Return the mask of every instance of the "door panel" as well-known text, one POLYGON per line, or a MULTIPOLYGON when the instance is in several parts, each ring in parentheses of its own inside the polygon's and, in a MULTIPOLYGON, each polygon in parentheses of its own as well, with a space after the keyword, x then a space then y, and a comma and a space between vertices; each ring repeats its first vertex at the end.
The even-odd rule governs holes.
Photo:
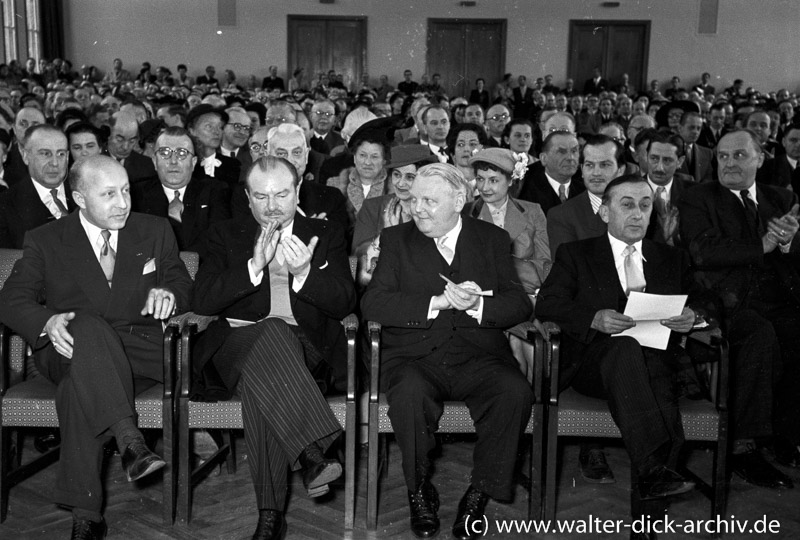
POLYGON ((646 47, 643 46, 645 42, 645 35, 644 28, 637 26, 625 26, 615 27, 608 27, 608 52, 606 68, 604 74, 614 86, 620 81, 622 73, 628 73, 631 83, 636 88, 644 88, 645 84, 644 78, 645 74, 642 70, 645 60, 646 47))
POLYGON ((439 24, 431 30, 432 34, 429 38, 428 47, 428 72, 429 78, 435 73, 439 73, 441 77, 441 84, 449 96, 463 95, 465 74, 464 69, 466 62, 466 53, 464 45, 465 38, 462 26, 458 24, 439 24))
POLYGON ((288 16, 288 58, 287 71, 291 72, 298 67, 303 67, 306 72, 306 78, 309 84, 315 84, 319 74, 333 69, 344 76, 344 84, 349 87, 359 80, 365 68, 366 48, 366 17, 334 17, 288 16))
POLYGON ((474 87, 475 78, 482 77, 486 80, 486 87, 491 93, 495 84, 502 78, 503 70, 498 62, 499 58, 505 58, 505 42, 503 33, 499 32, 496 24, 473 24, 468 29, 466 44, 467 51, 464 95, 468 97, 470 92, 474 87))

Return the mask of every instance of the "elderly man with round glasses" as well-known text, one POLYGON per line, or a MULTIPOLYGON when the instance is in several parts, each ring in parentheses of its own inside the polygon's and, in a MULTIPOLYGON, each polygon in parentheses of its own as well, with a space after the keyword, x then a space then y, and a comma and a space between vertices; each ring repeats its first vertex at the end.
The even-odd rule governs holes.
POLYGON ((205 233, 212 224, 230 218, 230 189, 226 183, 206 176, 192 176, 198 159, 192 139, 184 128, 168 126, 157 138, 153 160, 157 175, 133 186, 131 195, 133 211, 155 215, 168 218, 178 242, 179 249, 198 252, 202 258, 205 251, 205 233))

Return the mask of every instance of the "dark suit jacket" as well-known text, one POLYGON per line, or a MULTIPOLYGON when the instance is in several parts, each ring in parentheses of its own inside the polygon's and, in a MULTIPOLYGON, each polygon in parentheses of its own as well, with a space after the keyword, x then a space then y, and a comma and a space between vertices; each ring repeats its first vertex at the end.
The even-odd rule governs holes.
POLYGON ((481 93, 477 89, 473 89, 470 94, 469 99, 469 103, 473 103, 480 104, 484 111, 488 109, 490 105, 490 98, 489 93, 485 88, 481 93))
POLYGON ((609 89, 609 85, 608 81, 604 78, 600 78, 599 82, 596 83, 593 78, 588 78, 584 85, 583 94, 586 95, 591 94, 596 95, 601 92, 609 89))
MULTIPOLYGON (((792 243, 790 253, 784 254, 777 248, 769 254, 763 254, 762 239, 747 228, 745 210, 740 198, 718 182, 697 185, 687 192, 679 204, 681 236, 687 244, 701 284, 719 294, 725 308, 732 310, 738 308, 745 299, 758 272, 768 266, 775 270, 787 291, 791 292, 796 301, 800 301, 800 276, 798 272, 800 261, 800 240, 796 236, 792 243)), ((784 189, 766 185, 757 184, 758 213, 763 228, 772 217, 779 217, 787 213, 798 200, 797 195, 784 189)))
POLYGON ((585 191, 564 203, 553 207, 547 215, 547 230, 553 259, 557 253, 558 247, 563 244, 607 234, 607 225, 602 220, 599 215, 594 213, 592 209, 588 191, 585 191))
MULTIPOLYGON (((627 302, 627 298, 619 280, 610 243, 607 234, 594 238, 563 244, 557 253, 552 271, 540 290, 536 306, 536 316, 539 320, 556 322, 562 329, 563 359, 560 386, 566 387, 579 368, 587 346, 597 340, 612 339, 609 335, 590 328, 597 310, 610 309, 623 313, 627 302)), ((693 288, 688 255, 683 251, 644 239, 642 246, 642 254, 645 260, 643 267, 647 293, 669 295, 690 293, 693 288)), ((679 335, 672 333, 671 340, 680 340, 679 335)))
MULTIPOLYGON (((251 283, 247 267, 248 260, 252 257, 254 243, 260 227, 253 217, 233 219, 213 225, 208 234, 208 253, 196 276, 193 310, 199 314, 220 316, 221 320, 212 323, 206 331, 204 341, 198 348, 196 361, 199 368, 212 357, 231 332, 225 317, 257 322, 270 314, 269 270, 265 268, 264 277, 260 285, 255 286, 251 283)), ((320 238, 311 261, 310 273, 299 293, 290 289, 295 278, 289 273, 290 301, 293 314, 299 326, 311 342, 333 368, 334 373, 346 374, 346 342, 341 321, 355 306, 355 289, 349 266, 343 230, 337 225, 326 221, 306 218, 296 213, 292 232, 307 245, 314 236, 320 238)))
POLYGON ((285 87, 283 79, 279 77, 271 78, 273 77, 265 77, 262 81, 262 89, 268 90, 276 88, 280 89, 282 92, 285 91, 285 87))
MULTIPOLYGON (((0 195, 0 248, 21 249, 23 245, 23 240, 26 232, 52 221, 56 221, 56 219, 41 200, 33 184, 33 180, 29 180, 12 185, 9 190, 0 195)), ((65 189, 68 211, 72 212, 75 208, 69 185, 65 183, 65 189)))
POLYGON ((132 151, 127 158, 124 159, 124 167, 128 175, 129 181, 131 185, 156 175, 155 167, 152 159, 145 156, 137 152, 132 151))
MULTIPOLYGON (((217 150, 215 157, 222 163, 215 168, 215 173, 213 178, 227 183, 233 190, 239 182, 241 171, 241 162, 236 158, 232 158, 223 155, 217 150)), ((205 171, 201 163, 202 159, 198 155, 197 163, 192 177, 200 177, 205 176, 205 171)))
POLYGON ((533 97, 533 89, 527 86, 524 96, 519 88, 514 88, 512 93, 513 97, 512 99, 513 113, 514 118, 520 118, 531 119, 532 113, 534 108, 533 97))
POLYGON ((696 182, 708 182, 716 180, 714 173, 714 155, 711 149, 695 144, 693 145, 694 154, 694 163, 691 171, 685 159, 678 172, 684 173, 693 177, 696 182))
POLYGON ((8 152, 4 166, 4 180, 10 187, 17 183, 30 180, 30 176, 27 165, 23 161, 19 147, 19 143, 15 142, 11 146, 8 152))
MULTIPOLYGON (((772 182, 769 184, 780 187, 787 188, 792 186, 792 176, 794 172, 787 158, 786 154, 782 154, 775 157, 771 162, 770 178, 772 182)), ((767 163, 765 160, 765 165, 762 165, 762 170, 767 163)))
POLYGON ((723 127, 720 133, 720 137, 715 137, 713 132, 708 125, 704 125, 702 129, 699 137, 696 144, 713 150, 715 148, 721 137, 730 131, 728 128, 723 127))
MULTIPOLYGON (((673 181, 669 195, 670 205, 677 209, 682 199, 690 188, 697 185, 692 178, 688 175, 676 172, 673 177, 673 181)), ((649 239, 659 243, 666 243, 668 239, 662 225, 659 221, 656 209, 653 207, 651 217, 646 236, 649 239)), ((682 247, 679 227, 670 235, 674 246, 678 247, 682 247)))
POLYGON ((320 139, 312 135, 309 144, 310 148, 315 151, 328 156, 334 148, 340 147, 344 147, 346 144, 341 135, 332 130, 327 133, 323 139, 320 139))
MULTIPOLYGON (((519 194, 517 198, 537 203, 541 206, 546 216, 552 208, 562 203, 557 194, 550 185, 547 179, 544 166, 540 162, 536 162, 529 169, 523 181, 519 194)), ((575 175, 572 178, 568 194, 568 199, 574 198, 586 190, 582 180, 579 168, 575 175)))
POLYGON ((210 78, 206 75, 202 75, 196 78, 196 84, 200 85, 204 84, 206 85, 220 87, 218 79, 214 78, 210 78))
POLYGON ((171 224, 181 251, 193 251, 199 253, 202 259, 205 249, 205 235, 211 224, 231 218, 229 202, 230 198, 229 187, 222 182, 207 177, 193 178, 188 184, 183 198, 184 208, 180 223, 168 217, 169 199, 164 192, 162 185, 156 176, 136 184, 131 188, 132 207, 134 211, 167 218, 171 224))
POLYGON ((528 319, 531 312, 531 302, 517 283, 509 249, 510 241, 508 234, 494 225, 464 216, 462 230, 458 238, 452 266, 448 265, 438 252, 434 239, 424 236, 413 221, 385 229, 381 236, 381 255, 371 281, 361 303, 363 318, 380 322, 383 326, 382 366, 398 362, 409 361, 446 353, 450 348, 460 344, 474 353, 481 353, 491 357, 513 358, 503 330, 528 319), (446 275, 457 283, 471 279, 483 290, 494 290, 494 296, 484 298, 483 318, 480 323, 465 312, 454 310, 443 311, 434 319, 427 319, 430 298, 442 293, 445 285, 438 273, 446 275))
POLYGON ((150 289, 156 287, 168 288, 175 294, 178 311, 185 311, 189 307, 192 282, 181 259, 172 231, 164 219, 135 213, 131 214, 124 228, 120 229, 112 289, 108 287, 106 278, 80 221, 78 211, 32 232, 26 238, 23 258, 19 260, 0 294, 0 320, 24 336, 29 343, 35 344, 51 315, 73 311, 83 311, 99 315, 115 329, 131 325, 148 327, 162 333, 162 321, 140 315, 150 289), (155 271, 143 273, 149 260, 155 261, 155 271))

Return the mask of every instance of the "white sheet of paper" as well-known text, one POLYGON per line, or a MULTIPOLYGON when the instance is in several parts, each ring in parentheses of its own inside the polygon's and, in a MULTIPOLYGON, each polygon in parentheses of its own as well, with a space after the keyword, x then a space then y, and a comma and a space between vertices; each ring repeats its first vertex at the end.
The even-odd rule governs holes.
POLYGON ((687 295, 658 295, 638 292, 634 291, 630 293, 624 314, 636 320, 636 326, 614 336, 630 336, 637 340, 640 345, 662 350, 666 350, 671 330, 660 323, 661 320, 680 315, 687 301, 687 295))

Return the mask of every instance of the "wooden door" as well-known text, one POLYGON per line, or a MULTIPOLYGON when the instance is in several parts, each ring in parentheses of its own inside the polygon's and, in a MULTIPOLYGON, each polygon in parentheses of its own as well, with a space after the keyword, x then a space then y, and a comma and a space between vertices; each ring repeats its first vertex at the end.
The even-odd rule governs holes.
POLYGON ((366 65, 366 17, 332 17, 288 16, 288 52, 287 73, 290 77, 295 68, 301 67, 305 69, 307 84, 315 85, 320 73, 327 73, 331 68, 344 76, 343 81, 348 88, 357 88, 366 65))
POLYGON ((505 68, 506 20, 488 20, 428 19, 427 57, 426 63, 429 79, 435 72, 442 76, 441 84, 449 97, 463 96, 468 97, 476 78, 481 77, 486 80, 486 88, 491 92, 493 85, 501 79, 505 68))
POLYGON ((619 84, 623 73, 627 73, 634 88, 641 90, 646 88, 647 67, 649 48, 650 21, 582 21, 572 20, 570 26, 568 76, 574 79, 576 88, 581 90, 585 81, 591 77, 593 68, 599 67, 604 78, 608 79, 612 87, 619 84))

